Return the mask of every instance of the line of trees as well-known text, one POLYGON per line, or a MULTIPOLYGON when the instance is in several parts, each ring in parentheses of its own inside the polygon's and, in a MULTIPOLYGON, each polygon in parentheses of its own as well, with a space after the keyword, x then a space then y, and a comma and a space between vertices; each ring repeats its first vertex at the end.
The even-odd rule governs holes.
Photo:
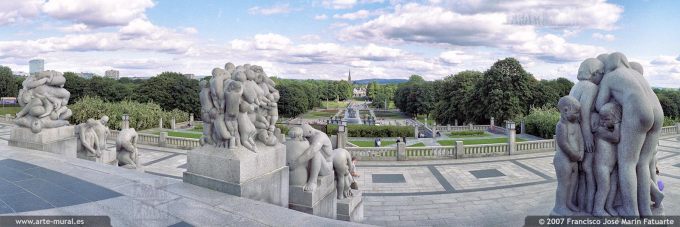
POLYGON ((295 117, 321 105, 321 100, 339 100, 339 101, 351 99, 353 94, 353 87, 348 81, 312 80, 298 80, 288 79, 272 78, 276 84, 276 88, 280 94, 280 98, 278 102, 278 107, 279 115, 286 117, 295 117))
POLYGON ((426 81, 416 75, 411 76, 408 82, 400 85, 394 95, 395 104, 402 111, 413 116, 420 114, 431 115, 439 124, 453 124, 456 119, 461 123, 487 124, 492 116, 499 122, 527 115, 532 107, 555 106, 559 98, 568 94, 573 83, 565 78, 538 81, 530 73, 526 72, 518 61, 513 58, 507 58, 496 62, 486 72, 472 71, 464 71, 437 81, 426 81))
POLYGON ((381 85, 376 82, 377 81, 373 81, 366 85, 366 95, 371 102, 372 100, 371 106, 375 108, 386 108, 385 105, 389 105, 390 102, 393 101, 394 95, 397 89, 397 84, 387 84, 381 85))

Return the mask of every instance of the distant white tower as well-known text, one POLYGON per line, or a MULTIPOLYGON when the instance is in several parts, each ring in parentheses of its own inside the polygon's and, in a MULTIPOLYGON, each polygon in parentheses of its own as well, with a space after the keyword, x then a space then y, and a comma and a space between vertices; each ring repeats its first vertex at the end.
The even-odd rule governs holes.
POLYGON ((42 59, 34 59, 29 61, 29 74, 33 74, 44 71, 44 60, 42 59))

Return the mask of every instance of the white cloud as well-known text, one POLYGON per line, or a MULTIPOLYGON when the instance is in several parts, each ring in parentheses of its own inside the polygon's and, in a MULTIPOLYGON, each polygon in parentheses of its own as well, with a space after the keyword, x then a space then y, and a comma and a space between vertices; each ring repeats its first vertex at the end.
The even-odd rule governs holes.
POLYGON ((360 19, 364 19, 369 17, 370 13, 368 10, 363 10, 364 9, 351 13, 341 14, 337 14, 333 15, 333 18, 340 19, 355 20, 360 19))
POLYGON ((453 11, 464 14, 502 13, 507 15, 510 23, 520 25, 548 26, 550 27, 587 28, 611 30, 617 26, 615 24, 618 20, 623 12, 623 8, 614 4, 608 3, 604 0, 564 1, 540 0, 527 1, 525 0, 508 0, 504 1, 490 0, 452 0, 435 3, 453 11))
POLYGON ((442 52, 439 56, 439 60, 447 64, 456 65, 463 63, 465 61, 470 60, 474 58, 474 56, 465 54, 463 51, 454 50, 452 51, 448 51, 442 52))
POLYGON ((31 58, 42 54, 54 52, 72 52, 105 51, 132 50, 157 52, 177 54, 183 54, 188 52, 195 43, 187 33, 179 32, 173 29, 156 26, 143 19, 137 19, 126 26, 122 27, 116 32, 82 33, 28 40, 0 41, 0 59, 5 58, 17 57, 22 58, 31 58))
POLYGON ((41 5, 45 2, 42 0, 21 0, 17 1, 8 0, 4 1, 0 1, 0 25, 3 25, 12 23, 37 16, 39 14, 41 5))
POLYGON ((325 14, 320 14, 322 15, 315 15, 314 19, 317 20, 325 20, 329 17, 325 14))
POLYGON ((336 9, 348 9, 352 8, 357 4, 357 0, 324 0, 322 3, 324 7, 336 9))
POLYGON ((248 10, 249 13, 255 15, 259 14, 260 15, 267 15, 282 14, 289 13, 293 11, 289 6, 288 4, 281 4, 283 5, 278 5, 267 7, 262 7, 256 6, 249 9, 248 10))
POLYGON ((255 35, 254 40, 254 47, 259 50, 280 50, 285 48, 291 44, 291 40, 284 36, 277 34, 270 33, 266 34, 261 34, 255 35))
POLYGON ((88 26, 82 23, 78 23, 67 26, 65 26, 58 28, 61 31, 67 33, 80 33, 89 31, 90 29, 88 26))
POLYGON ((584 55, 590 57, 591 53, 604 51, 602 47, 570 43, 563 38, 552 34, 539 34, 535 25, 525 25, 511 24, 507 14, 498 12, 482 12, 471 14, 464 14, 452 11, 439 6, 423 5, 411 3, 404 5, 396 5, 393 13, 384 14, 377 18, 362 24, 349 26, 342 31, 338 37, 342 40, 350 40, 355 39, 379 42, 395 41, 405 43, 422 43, 435 45, 444 44, 455 46, 479 46, 497 48, 504 50, 510 50, 519 54, 528 54, 546 61, 552 61, 556 62, 581 60, 584 55))
POLYGON ((650 64, 655 65, 666 65, 664 66, 671 65, 676 65, 676 64, 680 65, 680 60, 677 59, 672 56, 656 56, 651 62, 650 60, 650 64))
POLYGON ((125 25, 136 19, 145 18, 144 13, 146 9, 155 6, 151 0, 120 0, 112 1, 72 0, 51 0, 43 5, 43 12, 52 17, 60 19, 68 20, 94 27, 113 26, 125 25))
POLYGON ((615 40, 615 36, 611 34, 594 33, 593 32, 592 37, 599 40, 609 41, 611 41, 615 40))

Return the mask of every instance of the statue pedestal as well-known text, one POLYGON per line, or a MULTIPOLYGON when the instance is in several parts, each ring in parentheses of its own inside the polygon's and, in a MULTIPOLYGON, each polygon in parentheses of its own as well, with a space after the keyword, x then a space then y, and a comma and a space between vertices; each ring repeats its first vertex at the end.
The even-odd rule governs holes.
POLYGON ((334 179, 334 175, 328 175, 326 176, 319 176, 317 182, 317 188, 313 191, 304 191, 302 186, 290 186, 289 208, 294 210, 327 218, 336 219, 337 213, 337 198, 336 185, 334 179))
POLYGON ((287 207, 289 202, 289 171, 286 165, 286 147, 280 143, 272 147, 257 142, 257 154, 243 147, 238 147, 234 149, 218 148, 211 145, 206 145, 189 151, 187 155, 187 170, 183 174, 183 181, 188 183, 237 196, 265 202, 281 206, 287 207))
POLYGON ((19 127, 12 130, 9 142, 7 143, 11 146, 43 151, 52 153, 71 158, 76 158, 77 144, 77 139, 76 141, 74 126, 61 126, 63 127, 44 129, 38 133, 33 133, 29 128, 19 127))
POLYGON ((98 163, 113 165, 117 166, 118 165, 117 154, 114 147, 108 150, 101 150, 102 154, 99 158, 87 155, 88 153, 89 152, 85 151, 79 143, 77 157, 81 159, 84 159, 97 162, 98 163))
POLYGON ((364 218, 364 211, 363 200, 361 191, 357 190, 352 190, 353 196, 349 198, 342 199, 337 201, 337 219, 340 220, 354 222, 361 222, 364 218))

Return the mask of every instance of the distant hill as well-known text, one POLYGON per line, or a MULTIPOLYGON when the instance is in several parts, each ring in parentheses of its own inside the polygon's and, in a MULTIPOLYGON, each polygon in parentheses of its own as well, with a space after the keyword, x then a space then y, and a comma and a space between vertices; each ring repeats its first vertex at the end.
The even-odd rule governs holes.
POLYGON ((395 84, 404 83, 408 81, 407 79, 362 79, 364 80, 359 80, 351 81, 355 84, 368 84, 373 81, 375 81, 379 84, 395 84))

